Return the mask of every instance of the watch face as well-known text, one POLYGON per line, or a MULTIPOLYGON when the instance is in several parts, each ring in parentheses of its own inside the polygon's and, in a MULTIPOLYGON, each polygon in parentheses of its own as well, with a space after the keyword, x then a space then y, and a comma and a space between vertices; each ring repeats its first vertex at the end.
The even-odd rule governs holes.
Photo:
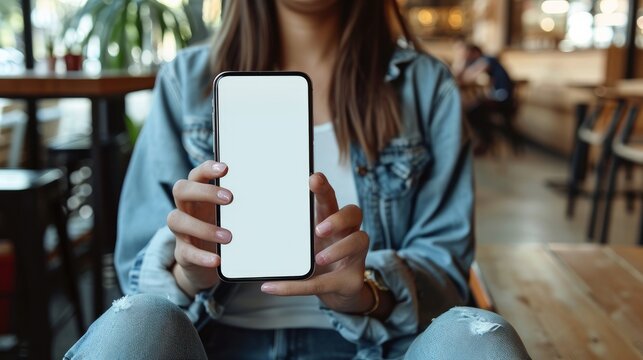
POLYGON ((378 271, 371 269, 369 269, 365 271, 365 278, 373 282, 379 290, 385 291, 389 291, 389 289, 384 283, 382 279, 381 275, 378 271))

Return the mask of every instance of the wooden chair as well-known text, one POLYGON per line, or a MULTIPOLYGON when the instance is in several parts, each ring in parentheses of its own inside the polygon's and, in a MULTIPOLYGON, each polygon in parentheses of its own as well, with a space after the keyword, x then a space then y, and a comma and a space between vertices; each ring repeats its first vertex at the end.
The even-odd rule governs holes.
POLYGON ((474 305, 479 308, 482 309, 495 312, 495 306, 492 298, 486 286, 480 269, 476 261, 474 261, 471 266, 469 273, 469 286, 471 290, 473 298, 474 305))
POLYGON ((575 148, 572 155, 572 161, 568 186, 567 214, 570 218, 574 212, 575 200, 579 194, 580 184, 583 180, 590 149, 593 147, 598 149, 598 154, 594 171, 594 186, 591 192, 592 205, 587 228, 587 239, 591 241, 595 235, 605 177, 611 154, 611 144, 620 123, 623 117, 625 105, 624 101, 609 89, 604 89, 597 94, 597 101, 580 127, 577 133, 575 148))
POLYGON ((21 356, 36 359, 46 359, 51 357, 51 349, 52 327, 58 324, 50 324, 49 303, 51 286, 48 271, 47 256, 43 239, 48 224, 55 224, 59 241, 58 247, 62 262, 62 268, 66 282, 66 292, 72 304, 76 320, 77 330, 83 334, 84 329, 77 279, 73 263, 73 255, 67 229, 66 217, 63 211, 62 203, 64 194, 62 187, 63 183, 62 172, 58 170, 6 170, 0 170, 0 237, 11 240, 15 253, 16 277, 16 330, 21 356))
MULTIPOLYGON (((484 124, 492 128, 488 130, 498 133, 508 141, 515 155, 521 151, 521 138, 515 128, 515 120, 519 110, 521 90, 525 88, 528 83, 526 80, 513 81, 513 90, 512 103, 508 106, 500 106, 495 109, 488 109, 490 118, 489 117, 490 124, 484 124)), ((491 89, 490 84, 460 83, 459 88, 463 107, 467 109, 479 103, 491 101, 490 97, 491 89)), ((468 119, 471 122, 476 119, 468 119)))
POLYGON ((495 115, 499 118, 500 123, 496 125, 497 129, 509 142, 514 155, 520 153, 522 146, 522 139, 515 127, 515 123, 520 109, 522 89, 526 88, 528 84, 528 80, 518 80, 516 81, 512 81, 513 90, 511 107, 509 108, 497 111, 495 115))
MULTIPOLYGON (((608 175, 602 224, 599 241, 603 244, 608 242, 609 227, 611 218, 611 211, 615 192, 617 176, 619 169, 622 165, 627 163, 636 165, 640 167, 643 166, 643 136, 641 136, 643 131, 643 120, 641 120, 641 108, 643 105, 643 98, 628 98, 628 111, 627 116, 621 129, 611 145, 612 153, 612 160, 608 175)), ((637 243, 643 246, 643 195, 641 198, 641 216, 637 243)))

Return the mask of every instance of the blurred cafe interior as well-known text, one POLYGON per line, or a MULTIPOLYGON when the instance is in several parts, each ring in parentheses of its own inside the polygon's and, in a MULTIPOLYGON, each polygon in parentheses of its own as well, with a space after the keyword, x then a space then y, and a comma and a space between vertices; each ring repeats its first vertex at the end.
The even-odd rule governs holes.
MULTIPOLYGON (((470 305, 498 313, 515 327, 532 359, 643 359, 643 113, 643 0, 397 0, 400 11, 423 50, 447 64, 457 80, 467 129, 472 139, 475 188, 475 259, 469 272, 470 305)), ((184 48, 211 41, 222 21, 227 0, 0 0, 0 359, 28 358, 33 359, 61 358, 89 327, 126 290, 120 288, 114 268, 119 196, 132 151, 150 110, 156 73, 184 48)))

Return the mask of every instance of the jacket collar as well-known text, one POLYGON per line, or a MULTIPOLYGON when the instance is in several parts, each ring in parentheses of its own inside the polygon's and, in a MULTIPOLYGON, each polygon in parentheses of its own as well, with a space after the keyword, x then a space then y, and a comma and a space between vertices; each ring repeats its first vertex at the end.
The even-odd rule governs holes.
POLYGON ((385 78, 385 82, 391 82, 397 79, 400 75, 404 66, 412 61, 418 57, 418 53, 413 49, 406 45, 400 44, 396 49, 391 58, 385 78))

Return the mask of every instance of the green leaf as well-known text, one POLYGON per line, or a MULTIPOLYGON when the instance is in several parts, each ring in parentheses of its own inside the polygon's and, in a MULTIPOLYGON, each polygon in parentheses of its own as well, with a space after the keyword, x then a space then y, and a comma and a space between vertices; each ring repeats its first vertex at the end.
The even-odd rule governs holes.
POLYGON ((137 6, 135 18, 135 27, 137 32, 137 36, 135 40, 135 45, 142 49, 143 47, 143 40, 144 34, 142 21, 141 16, 141 6, 140 1, 136 2, 137 6))
POLYGON ((124 1, 122 6, 120 8, 118 14, 119 16, 115 17, 116 20, 113 25, 109 39, 108 44, 117 43, 119 46, 119 51, 116 56, 109 55, 110 58, 109 63, 110 64, 109 68, 123 68, 126 66, 123 55, 125 50, 121 44, 124 32, 124 26, 126 19, 125 13, 127 8, 127 1, 124 1))
POLYGON ((121 7, 124 0, 114 0, 109 6, 100 13, 97 19, 97 24, 100 25, 100 31, 96 33, 100 42, 100 61, 103 66, 109 69, 111 64, 109 61, 109 55, 107 50, 112 38, 112 34, 115 30, 114 24, 118 21, 121 7))
MULTIPOLYGON (((174 9, 169 7, 157 0, 87 0, 84 6, 67 21, 68 28, 78 28, 83 16, 90 16, 94 25, 88 33, 80 42, 85 53, 90 39, 96 35, 100 44, 100 60, 104 68, 121 67, 126 67, 131 59, 131 50, 136 47, 142 50, 145 38, 149 37, 162 42, 166 34, 172 34, 178 48, 186 46, 192 35, 190 14, 186 14, 185 6, 174 9), (107 49, 109 44, 116 42, 119 46, 119 54, 114 57, 109 56, 107 49), (145 21, 151 21, 152 26, 148 29, 145 25, 145 21), (147 6, 149 10, 149 17, 143 10, 143 6, 147 6)), ((0 0, 1 3, 7 0, 0 0)))

